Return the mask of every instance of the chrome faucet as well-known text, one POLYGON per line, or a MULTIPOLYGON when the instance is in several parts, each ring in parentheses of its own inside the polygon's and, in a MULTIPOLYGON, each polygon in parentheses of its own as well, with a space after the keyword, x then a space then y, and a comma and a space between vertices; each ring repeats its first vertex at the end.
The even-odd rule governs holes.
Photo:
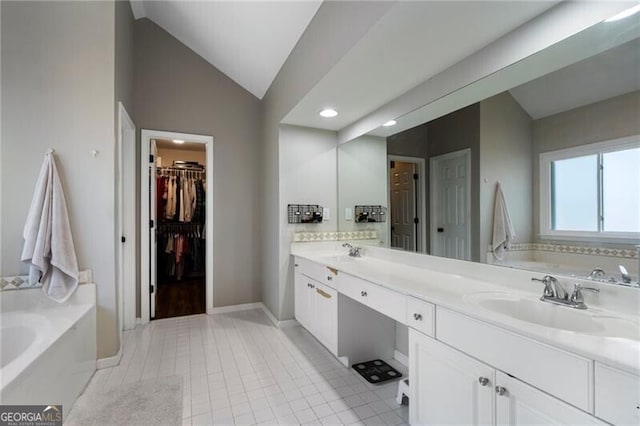
POLYGON ((598 267, 594 268, 588 276, 589 281, 590 280, 595 280, 601 278, 603 278, 605 274, 605 272, 602 268, 598 267))
POLYGON ((543 296, 539 299, 542 301, 552 303, 577 309, 586 309, 587 307, 584 303, 584 299, 582 294, 582 290, 597 292, 601 291, 597 288, 585 287, 578 283, 574 284, 574 289, 570 297, 564 288, 556 278, 550 275, 546 275, 541 279, 534 277, 530 279, 533 281, 537 281, 542 282, 545 286, 543 296))
POLYGON ((631 278, 627 270, 623 265, 619 265, 619 270, 621 274, 622 282, 625 284, 631 284, 631 278))
POLYGON ((342 244, 342 247, 348 247, 349 249, 349 256, 354 257, 361 257, 361 247, 355 247, 349 243, 347 242, 342 244))

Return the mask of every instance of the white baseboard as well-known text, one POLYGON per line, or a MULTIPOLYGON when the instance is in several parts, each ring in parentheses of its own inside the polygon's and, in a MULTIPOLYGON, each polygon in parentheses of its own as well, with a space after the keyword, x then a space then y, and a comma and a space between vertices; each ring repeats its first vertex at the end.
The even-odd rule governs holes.
POLYGON ((246 310, 259 309, 263 306, 262 302, 258 302, 254 303, 250 303, 226 306, 219 307, 207 308, 207 314, 211 315, 216 314, 226 313, 246 310))
POLYGON ((397 350, 394 350, 394 359, 396 360, 403 365, 408 368, 408 364, 409 362, 408 357, 397 350))
POLYGON ((277 328, 288 328, 298 326, 299 324, 295 319, 285 320, 281 321, 276 318, 267 307, 264 303, 261 303, 263 310, 267 316, 271 321, 277 328))
POLYGON ((122 352, 123 344, 121 344, 117 354, 111 357, 97 359, 96 364, 96 369, 103 369, 118 366, 122 357, 122 352))

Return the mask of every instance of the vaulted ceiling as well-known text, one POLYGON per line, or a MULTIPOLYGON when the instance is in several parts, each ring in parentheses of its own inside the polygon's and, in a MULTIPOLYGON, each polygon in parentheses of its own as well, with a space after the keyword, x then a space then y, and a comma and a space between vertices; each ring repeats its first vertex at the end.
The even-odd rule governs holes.
POLYGON ((148 18, 154 22, 240 85, 257 97, 261 99, 321 4, 321 0, 289 1, 186 1, 174 0, 152 1, 133 0, 131 4, 135 19, 148 18))

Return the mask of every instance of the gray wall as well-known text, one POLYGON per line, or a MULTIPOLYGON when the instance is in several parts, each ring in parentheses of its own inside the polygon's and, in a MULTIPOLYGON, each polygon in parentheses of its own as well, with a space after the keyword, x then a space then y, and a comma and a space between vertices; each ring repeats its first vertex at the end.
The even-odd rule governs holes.
POLYGON ((282 119, 299 101, 337 62, 393 4, 393 2, 374 2, 342 1, 340 2, 323 2, 319 9, 279 72, 263 99, 262 106, 261 147, 261 160, 262 168, 260 173, 262 250, 261 254, 262 290, 262 299, 270 311, 279 319, 290 319, 292 315, 282 313, 281 294, 286 286, 286 275, 281 273, 280 206, 285 202, 279 194, 279 127, 282 119))
POLYGON ((487 246, 491 243, 493 228, 493 219, 496 185, 499 179, 503 190, 516 236, 514 242, 528 243, 533 239, 533 208, 532 119, 507 91, 480 102, 480 182, 479 186, 480 202, 479 218, 480 222, 480 262, 486 262, 487 246))
POLYGON ((294 270, 290 257, 290 244, 294 233, 303 231, 324 232, 337 231, 337 132, 294 126, 282 125, 280 129, 279 144, 280 191, 281 202, 279 207, 280 249, 280 274, 283 280, 279 293, 279 300, 282 318, 294 318, 294 270), (317 204, 330 209, 330 219, 320 224, 288 224, 287 204, 317 204))
POLYGON ((533 123, 533 171, 534 181, 533 204, 534 236, 538 241, 539 227, 539 185, 539 157, 541 153, 634 135, 640 134, 640 91, 634 92, 536 120, 533 123))
POLYGON ((2 90, 1 157, 2 239, 1 275, 25 273, 28 268, 19 261, 23 243, 21 234, 43 157, 49 147, 54 148, 61 179, 65 190, 79 266, 92 269, 97 289, 97 306, 98 357, 114 356, 118 349, 118 341, 114 247, 114 177, 114 106, 115 8, 113 2, 3 2, 1 4, 2 90), (100 152, 95 158, 91 154, 92 149, 100 152))
MULTIPOLYGON (((479 224, 479 216, 474 213, 479 211, 479 185, 480 114, 480 105, 476 103, 427 123, 413 128, 387 138, 387 151, 389 155, 411 156, 425 158, 426 171, 425 175, 426 191, 425 198, 427 206, 426 216, 426 223, 430 223, 429 204, 429 158, 464 149, 471 148, 471 210, 472 214, 471 231, 471 256, 473 261, 478 261, 480 257, 479 244, 480 235, 479 224)), ((427 232, 426 247, 430 246, 429 232, 427 232)))
POLYGON ((260 101, 147 18, 135 21, 135 66, 134 115, 137 128, 211 135, 214 139, 214 159, 213 170, 214 188, 213 200, 214 220, 214 306, 221 306, 261 301, 260 272, 260 228, 268 225, 264 217, 265 208, 260 202, 260 139, 259 135, 260 101))

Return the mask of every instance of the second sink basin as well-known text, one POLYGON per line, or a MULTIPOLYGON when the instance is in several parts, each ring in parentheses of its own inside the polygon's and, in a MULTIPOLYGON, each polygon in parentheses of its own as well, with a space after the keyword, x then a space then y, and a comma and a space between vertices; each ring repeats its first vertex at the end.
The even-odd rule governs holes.
POLYGON ((465 296, 465 300, 487 310, 507 316, 511 318, 535 324, 546 327, 571 331, 577 333, 595 335, 606 337, 616 337, 636 340, 640 340, 640 326, 634 322, 626 319, 608 315, 597 315, 588 310, 584 311, 578 310, 568 307, 547 303, 534 298, 526 298, 506 293, 492 292, 476 293, 465 296))

